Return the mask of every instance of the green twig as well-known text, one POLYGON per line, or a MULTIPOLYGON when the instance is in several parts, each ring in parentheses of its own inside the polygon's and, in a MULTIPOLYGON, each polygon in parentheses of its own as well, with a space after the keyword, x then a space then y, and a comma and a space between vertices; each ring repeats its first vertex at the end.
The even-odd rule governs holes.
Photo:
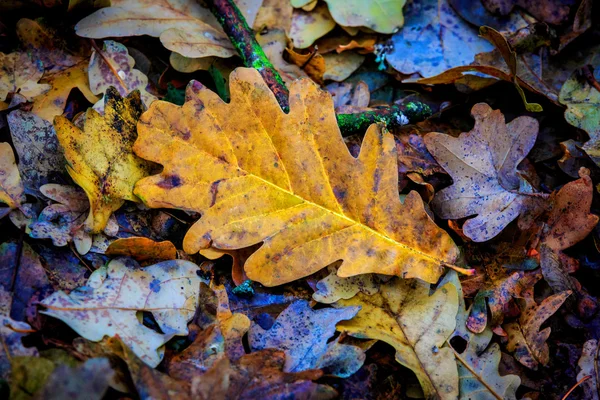
MULTIPOLYGON (((236 49, 246 67, 255 68, 261 75, 275 96, 282 109, 287 112, 289 108, 289 92, 283 80, 256 40, 254 32, 248 25, 240 10, 232 0, 207 0, 209 6, 236 49)), ((342 135, 347 136, 358 133, 363 133, 373 122, 384 122, 390 127, 399 126, 421 121, 431 115, 431 110, 427 105, 419 102, 410 102, 404 105, 391 107, 355 114, 338 114, 337 119, 342 135)))

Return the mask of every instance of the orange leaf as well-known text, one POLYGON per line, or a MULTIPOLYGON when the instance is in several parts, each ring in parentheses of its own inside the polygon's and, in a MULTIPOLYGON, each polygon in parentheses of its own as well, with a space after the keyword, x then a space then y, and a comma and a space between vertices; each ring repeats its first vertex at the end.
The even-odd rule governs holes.
POLYGON ((176 248, 170 241, 154 242, 156 241, 143 237, 131 237, 129 238, 120 238, 111 243, 105 253, 107 256, 129 256, 139 261, 156 260, 173 260, 177 258, 176 248))

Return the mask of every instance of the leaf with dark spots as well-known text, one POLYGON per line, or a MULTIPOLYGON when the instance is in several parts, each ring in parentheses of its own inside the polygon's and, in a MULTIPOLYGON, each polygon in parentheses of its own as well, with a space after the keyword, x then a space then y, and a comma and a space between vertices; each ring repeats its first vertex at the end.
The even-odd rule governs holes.
POLYGON ((82 336, 93 341, 99 341, 105 336, 118 336, 146 363, 154 367, 160 363, 164 353, 163 345, 175 335, 188 335, 187 322, 193 317, 201 280, 196 273, 198 267, 189 261, 177 260, 166 261, 141 269, 136 262, 123 258, 111 261, 108 265, 97 270, 91 275, 86 286, 67 294, 61 291, 55 293, 40 303, 47 309, 42 313, 62 320, 82 336), (142 325, 136 316, 137 311, 151 311, 163 333, 159 333, 142 325))
POLYGON ((530 215, 540 211, 547 195, 535 193, 519 174, 517 167, 534 145, 537 136, 538 122, 530 117, 522 116, 506 124, 502 113, 498 110, 492 110, 485 102, 474 105, 471 112, 475 120, 475 127, 469 132, 463 133, 457 138, 435 132, 425 135, 425 142, 428 149, 439 163, 453 178, 454 184, 438 193, 432 203, 434 211, 442 218, 454 219, 476 216, 464 222, 463 229, 464 234, 476 242, 487 241, 498 235, 509 223, 521 215, 530 215))
POLYGON ((356 315, 361 307, 347 307, 335 309, 329 309, 312 310, 309 306, 307 301, 298 300, 283 311, 270 329, 265 330, 255 323, 251 326, 248 336, 250 345, 253 350, 260 350, 268 348, 274 348, 284 351, 286 355, 285 372, 300 372, 309 369, 319 369, 327 366, 335 371, 339 371, 336 375, 342 377, 348 377, 358 370, 363 364, 365 357, 364 352, 359 347, 342 344, 335 341, 328 344, 327 340, 335 334, 335 326, 339 321, 351 319, 356 315))
POLYGON ((60 144, 64 149, 68 172, 75 182, 84 189, 90 202, 90 212, 85 224, 85 229, 92 233, 99 233, 105 228, 112 213, 122 206, 125 200, 138 201, 132 192, 135 182, 147 175, 151 165, 133 154, 132 147, 136 137, 136 125, 143 109, 138 91, 123 99, 114 88, 107 91, 105 97, 105 115, 102 116, 92 109, 87 110, 84 130, 80 129, 64 117, 56 117, 55 126, 60 144))

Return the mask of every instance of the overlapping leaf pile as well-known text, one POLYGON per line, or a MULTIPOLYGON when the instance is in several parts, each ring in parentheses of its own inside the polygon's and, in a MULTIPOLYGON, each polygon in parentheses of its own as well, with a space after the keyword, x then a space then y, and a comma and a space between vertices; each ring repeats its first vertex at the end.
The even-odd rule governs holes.
POLYGON ((598 398, 598 262, 600 93, 597 36, 600 32, 591 1, 495 1, 425 0, 376 2, 325 0, 235 0, 289 90, 289 111, 284 112, 257 70, 243 67, 233 44, 209 9, 196 0, 20 1, 0 6, 0 72, 0 341, 0 391, 9 398, 387 399, 391 398, 486 399, 598 398), (380 106, 406 105, 413 100, 427 103, 435 113, 429 120, 398 127, 376 122, 356 136, 344 137, 335 114, 378 112, 380 106))

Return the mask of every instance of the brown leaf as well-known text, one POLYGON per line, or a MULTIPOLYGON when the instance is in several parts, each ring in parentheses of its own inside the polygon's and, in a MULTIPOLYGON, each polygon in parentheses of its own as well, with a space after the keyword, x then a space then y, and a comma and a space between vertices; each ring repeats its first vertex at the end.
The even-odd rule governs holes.
POLYGON ((130 237, 128 238, 120 238, 111 243, 105 253, 108 256, 126 256, 134 258, 138 261, 161 260, 173 260, 177 258, 177 251, 172 242, 168 241, 156 242, 151 239, 143 237, 130 237))

